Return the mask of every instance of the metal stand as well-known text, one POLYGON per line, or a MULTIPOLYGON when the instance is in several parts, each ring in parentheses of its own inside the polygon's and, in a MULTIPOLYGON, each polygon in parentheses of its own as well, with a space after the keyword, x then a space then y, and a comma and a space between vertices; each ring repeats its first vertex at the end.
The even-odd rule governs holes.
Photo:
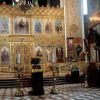
POLYGON ((87 88, 88 88, 87 75, 87 70, 89 63, 87 55, 88 55, 88 52, 83 53, 85 54, 85 68, 86 66, 85 73, 85 82, 84 87, 87 88))
POLYGON ((84 87, 87 88, 88 87, 87 76, 87 70, 86 68, 85 80, 84 87))
POLYGON ((50 93, 53 94, 58 94, 59 93, 57 89, 56 90, 56 85, 55 82, 56 84, 55 80, 56 82, 55 73, 56 72, 54 67, 55 67, 53 64, 52 68, 53 66, 53 88, 52 88, 50 93))
POLYGON ((22 90, 21 91, 20 83, 21 79, 20 81, 20 72, 24 69, 22 67, 18 66, 14 67, 14 68, 17 73, 17 79, 18 77, 17 81, 18 85, 17 87, 17 91, 15 92, 15 96, 24 96, 24 94, 22 90))

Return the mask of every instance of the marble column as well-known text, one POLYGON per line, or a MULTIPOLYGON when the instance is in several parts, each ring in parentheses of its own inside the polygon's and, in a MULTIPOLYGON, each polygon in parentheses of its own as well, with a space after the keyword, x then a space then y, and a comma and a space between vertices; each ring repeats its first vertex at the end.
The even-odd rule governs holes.
MULTIPOLYGON (((83 22, 84 24, 82 9, 82 0, 64 0, 64 15, 65 29, 65 38, 66 40, 67 39, 67 37, 74 36, 72 37, 77 37, 84 38, 84 29, 83 22)), ((65 40, 66 55, 67 58, 67 44, 65 40)))

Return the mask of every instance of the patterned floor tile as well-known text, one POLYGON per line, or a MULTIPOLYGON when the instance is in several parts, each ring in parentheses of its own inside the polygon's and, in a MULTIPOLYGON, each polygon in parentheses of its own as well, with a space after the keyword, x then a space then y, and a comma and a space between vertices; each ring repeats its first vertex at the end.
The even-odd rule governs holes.
POLYGON ((51 90, 53 87, 51 86, 46 86, 44 87, 45 93, 45 95, 41 96, 30 96, 29 97, 28 92, 32 90, 31 88, 24 88, 20 89, 24 92, 24 96, 20 97, 16 97, 15 94, 15 93, 17 89, 15 88, 10 88, 0 89, 0 100, 100 100, 100 89, 98 88, 84 88, 84 86, 80 84, 69 84, 65 85, 57 85, 56 88, 59 92, 58 94, 50 94, 51 90))

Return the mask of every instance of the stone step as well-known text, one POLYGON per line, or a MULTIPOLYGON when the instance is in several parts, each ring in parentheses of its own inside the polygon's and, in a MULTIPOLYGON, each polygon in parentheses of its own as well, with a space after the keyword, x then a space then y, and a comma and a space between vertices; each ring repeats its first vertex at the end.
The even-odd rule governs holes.
MULTIPOLYGON (((15 79, 13 78, 11 79, 0 79, 0 88, 4 87, 2 88, 6 87, 5 88, 9 87, 9 88, 13 87, 17 87, 18 83, 18 81, 16 77, 15 79)), ((66 77, 68 76, 64 77, 66 76, 61 76, 59 77, 55 77, 55 83, 56 85, 67 84, 71 83, 71 82, 73 83, 75 82, 72 82, 71 77, 66 77)), ((23 78, 22 80, 21 78, 20 86, 23 87, 31 87, 32 86, 31 83, 31 78, 23 78)), ((52 86, 54 81, 53 82, 53 77, 48 77, 46 78, 47 77, 43 78, 44 86, 52 86)), ((84 82, 84 76, 78 78, 80 79, 74 83, 76 83, 82 82, 80 83, 84 82)))
MULTIPOLYGON (((0 88, 4 87, 2 88, 6 87, 4 88, 10 87, 8 88, 12 87, 16 87, 18 83, 17 80, 18 79, 4 79, 0 80, 0 88)), ((25 78, 20 80, 22 81, 20 83, 21 87, 31 87, 31 78, 25 78)), ((53 78, 51 77, 47 78, 43 78, 44 86, 48 86, 53 85, 53 78)), ((55 84, 59 85, 57 84, 63 84, 67 83, 65 77, 56 77, 55 84)))

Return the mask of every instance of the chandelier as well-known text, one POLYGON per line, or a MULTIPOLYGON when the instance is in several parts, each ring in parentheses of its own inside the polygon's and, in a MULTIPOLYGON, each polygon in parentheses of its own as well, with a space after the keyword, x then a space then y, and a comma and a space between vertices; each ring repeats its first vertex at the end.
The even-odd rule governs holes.
POLYGON ((17 4, 17 6, 21 11, 26 12, 28 10, 33 6, 32 1, 33 0, 19 0, 17 4))

